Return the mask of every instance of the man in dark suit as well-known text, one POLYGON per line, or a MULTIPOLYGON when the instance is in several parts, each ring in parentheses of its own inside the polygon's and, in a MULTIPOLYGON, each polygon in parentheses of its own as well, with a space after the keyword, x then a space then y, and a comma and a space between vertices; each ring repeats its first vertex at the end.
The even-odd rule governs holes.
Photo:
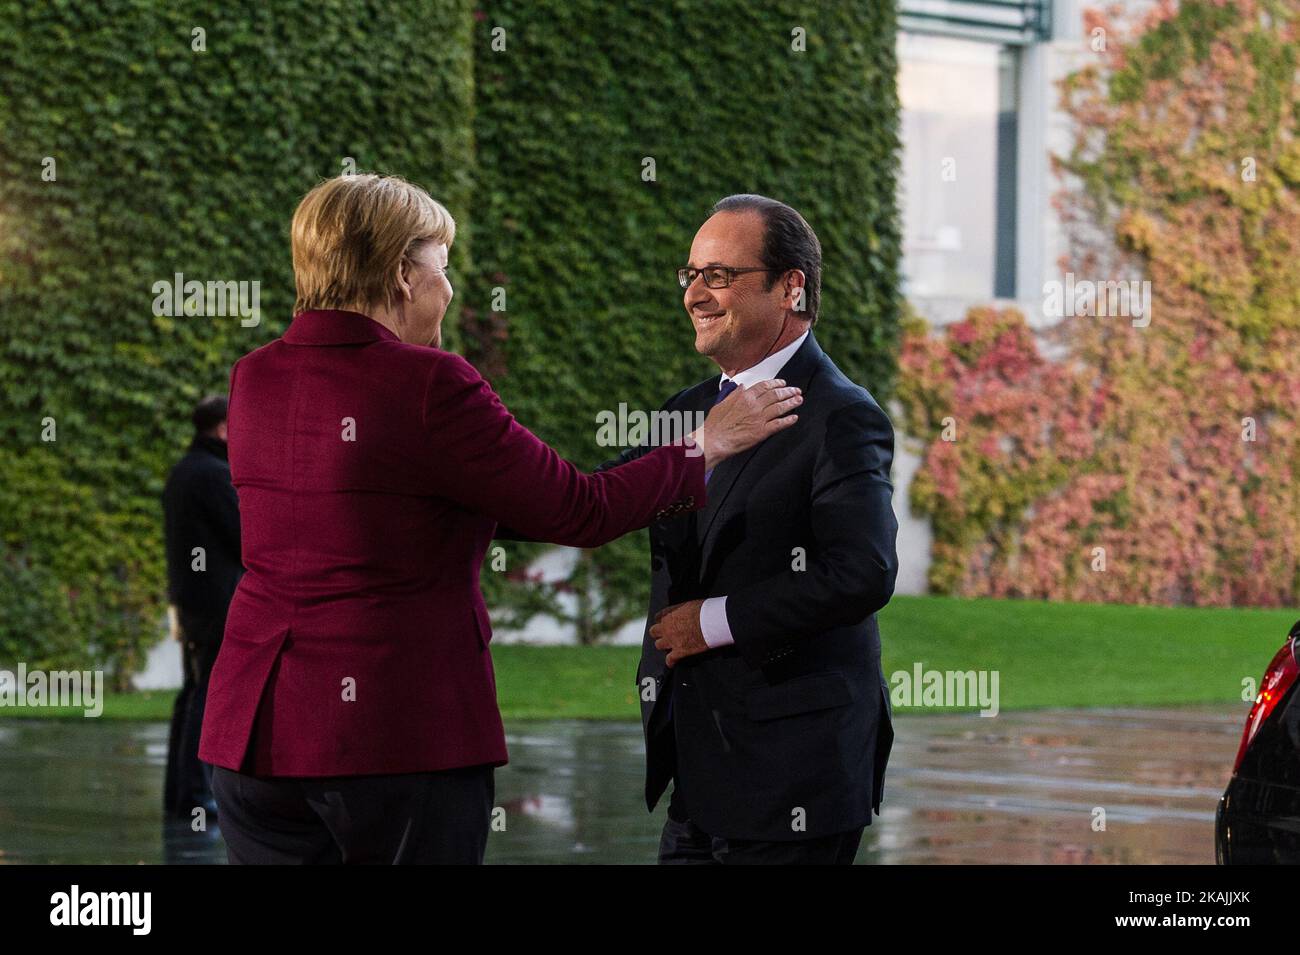
POLYGON ((200 762, 198 754, 208 683, 221 643, 229 604, 242 574, 238 497, 231 482, 227 451, 227 398, 211 395, 197 404, 192 416, 195 432, 186 453, 171 471, 162 496, 169 600, 178 610, 184 680, 173 714, 164 799, 166 813, 188 819, 197 806, 214 813, 210 769, 200 762))
MULTIPOLYGON (((804 390, 799 423, 720 465, 707 476, 707 507, 672 517, 651 525, 652 597, 638 680, 647 752, 646 803, 652 811, 671 781, 673 788, 659 851, 660 863, 851 863, 873 809, 878 813, 893 727, 875 614, 892 596, 897 567, 890 478, 893 443, 892 425, 872 395, 843 375, 812 336, 820 299, 821 249, 805 219, 789 206, 760 196, 740 195, 722 200, 694 238, 688 267, 678 272, 699 352, 711 358, 723 372, 671 397, 663 409, 696 418, 736 388, 778 377, 804 390)), ((606 466, 619 466, 645 452, 634 448, 606 466)))

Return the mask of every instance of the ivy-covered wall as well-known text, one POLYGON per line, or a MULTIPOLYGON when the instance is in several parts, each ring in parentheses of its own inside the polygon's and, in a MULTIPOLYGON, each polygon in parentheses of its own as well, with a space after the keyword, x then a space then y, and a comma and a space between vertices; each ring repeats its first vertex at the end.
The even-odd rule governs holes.
POLYGON ((218 5, 107 0, 94 3, 2 1, 0 9, 0 457, 0 660, 26 660, 29 666, 106 664, 121 682, 157 637, 165 586, 159 496, 166 474, 190 437, 189 412, 201 394, 227 389, 230 364, 240 355, 278 336, 288 323, 294 299, 287 224, 298 199, 322 177, 337 175, 350 156, 358 169, 401 172, 445 200, 457 218, 468 218, 472 172, 471 9, 460 0, 412 4, 235 0, 218 5), (260 281, 260 324, 247 328, 240 317, 155 317, 153 285, 178 273, 187 280, 260 281))
MULTIPOLYGON (((854 2, 801 3, 694 0, 543 3, 506 0, 485 5, 476 17, 475 60, 479 180, 474 199, 474 281, 462 324, 468 354, 487 372, 517 416, 577 463, 593 467, 619 450, 597 445, 596 414, 620 406, 652 412, 671 394, 717 371, 693 350, 694 335, 674 276, 714 201, 733 192, 758 192, 799 208, 819 235, 826 260, 817 337, 843 369, 884 400, 891 392, 898 311, 899 234, 895 198, 898 139, 894 5, 854 2), (493 289, 504 290, 504 310, 492 310, 493 289)), ((648 558, 644 531, 588 555, 566 586, 585 596, 595 580, 594 620, 578 621, 587 636, 645 611, 648 558)), ((503 580, 488 570, 484 586, 500 606, 503 580)))
POLYGON ((1093 283, 1133 281, 1150 296, 1141 313, 1105 314, 1080 296, 1077 312, 1055 326, 1050 360, 1017 312, 979 309, 936 336, 917 326, 904 335, 899 385, 908 433, 926 439, 925 458, 913 484, 912 505, 934 521, 932 586, 954 594, 1147 604, 1295 606, 1300 600, 1300 294, 1300 88, 1295 83, 1300 0, 1187 0, 1153 6, 1145 17, 1125 17, 1118 6, 1088 13, 1084 34, 1107 40, 1096 61, 1061 82, 1062 104, 1074 123, 1073 149, 1059 159, 1067 187, 1060 201, 1072 240, 1068 264, 1076 293, 1093 283))
MULTIPOLYGON (((784 199, 803 211, 823 240, 827 265, 818 335, 843 367, 883 398, 891 390, 899 237, 894 204, 897 134, 893 13, 889 4, 502 2, 233 2, 209 5, 116 0, 93 4, 0 0, 0 638, 0 659, 48 666, 102 664, 123 684, 157 636, 164 586, 159 494, 168 469, 189 441, 188 411, 201 394, 226 388, 230 363, 284 331, 294 298, 287 229, 296 201, 318 180, 350 169, 404 174, 446 203, 459 221, 448 342, 480 364, 521 420, 582 466, 592 466, 618 450, 596 446, 595 415, 621 402, 647 410, 711 370, 697 355, 673 275, 713 200, 731 192, 758 191, 784 199), (154 315, 155 283, 187 280, 260 283, 260 321, 247 327, 240 316, 154 315)), ((638 534, 596 559, 581 562, 575 586, 586 596, 595 573, 604 584, 584 626, 591 635, 643 609, 645 556, 638 534)), ((512 587, 489 565, 484 577, 497 606, 540 607, 546 594, 512 587)))

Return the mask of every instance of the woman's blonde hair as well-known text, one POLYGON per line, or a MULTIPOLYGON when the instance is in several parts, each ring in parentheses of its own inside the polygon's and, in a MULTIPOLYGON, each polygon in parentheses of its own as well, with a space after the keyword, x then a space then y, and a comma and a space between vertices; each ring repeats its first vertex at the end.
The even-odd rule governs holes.
POLYGON ((294 313, 320 309, 339 309, 358 304, 366 306, 389 302, 396 291, 395 278, 402 259, 413 257, 424 243, 452 245, 456 223, 446 208, 419 187, 397 176, 353 173, 321 182, 302 199, 292 219, 291 244, 297 294, 294 313))

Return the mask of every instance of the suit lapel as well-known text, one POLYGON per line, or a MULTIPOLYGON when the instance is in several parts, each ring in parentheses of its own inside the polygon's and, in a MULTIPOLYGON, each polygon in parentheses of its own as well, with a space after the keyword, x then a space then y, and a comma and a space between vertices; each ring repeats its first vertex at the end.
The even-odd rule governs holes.
MULTIPOLYGON (((697 570, 701 580, 717 534, 713 532, 733 490, 739 485, 741 476, 749 464, 768 444, 764 441, 745 452, 726 460, 714 470, 708 482, 706 507, 697 512, 697 539, 700 558, 697 570)), ((811 331, 807 339, 774 377, 783 379, 787 385, 798 386, 806 391, 822 360, 823 354, 811 331)), ((743 493, 735 498, 743 503, 743 493)))
MULTIPOLYGON (((668 553, 670 564, 676 572, 671 574, 672 581, 669 596, 669 604, 691 598, 686 593, 698 578, 696 563, 698 559, 697 528, 700 511, 691 511, 657 526, 656 533, 668 553)), ((695 387, 692 392, 683 397, 676 410, 685 411, 689 416, 687 428, 694 431, 696 421, 702 421, 712 406, 717 393, 720 376, 714 376, 695 387)))

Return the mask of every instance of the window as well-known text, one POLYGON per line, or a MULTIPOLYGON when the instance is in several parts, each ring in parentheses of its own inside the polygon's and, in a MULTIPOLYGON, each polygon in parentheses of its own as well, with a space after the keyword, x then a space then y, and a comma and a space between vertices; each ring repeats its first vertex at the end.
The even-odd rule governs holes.
POLYGON ((899 91, 902 109, 902 163, 900 193, 904 240, 904 293, 910 297, 952 297, 975 300, 1015 297, 1018 51, 1013 47, 964 39, 904 33, 899 36, 899 91))

